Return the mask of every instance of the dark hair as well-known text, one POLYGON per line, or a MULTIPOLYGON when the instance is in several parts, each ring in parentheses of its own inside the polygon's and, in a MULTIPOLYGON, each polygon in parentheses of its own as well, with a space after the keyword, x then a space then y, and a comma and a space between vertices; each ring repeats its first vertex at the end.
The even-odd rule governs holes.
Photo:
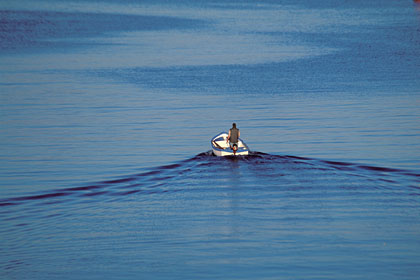
POLYGON ((236 123, 233 123, 232 126, 234 128, 236 128, 236 123))

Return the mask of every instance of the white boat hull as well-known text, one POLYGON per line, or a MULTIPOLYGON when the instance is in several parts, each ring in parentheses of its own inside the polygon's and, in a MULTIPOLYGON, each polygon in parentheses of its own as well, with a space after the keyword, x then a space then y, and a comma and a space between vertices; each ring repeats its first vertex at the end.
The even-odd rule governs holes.
POLYGON ((240 139, 239 138, 238 145, 238 149, 235 154, 234 152, 230 147, 229 143, 226 143, 226 138, 227 140, 228 135, 225 131, 221 133, 212 138, 211 143, 213 154, 217 156, 225 156, 244 155, 248 155, 249 153, 249 149, 247 145, 240 139))

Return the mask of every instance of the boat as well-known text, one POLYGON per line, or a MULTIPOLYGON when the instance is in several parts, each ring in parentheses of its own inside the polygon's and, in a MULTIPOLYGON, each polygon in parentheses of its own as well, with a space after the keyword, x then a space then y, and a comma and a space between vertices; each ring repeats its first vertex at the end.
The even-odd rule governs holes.
POLYGON ((238 146, 236 151, 234 151, 226 141, 227 137, 228 137, 228 133, 224 132, 222 132, 212 138, 211 143, 213 154, 217 156, 227 156, 248 155, 249 151, 249 149, 245 142, 243 141, 239 138, 238 142, 238 146))

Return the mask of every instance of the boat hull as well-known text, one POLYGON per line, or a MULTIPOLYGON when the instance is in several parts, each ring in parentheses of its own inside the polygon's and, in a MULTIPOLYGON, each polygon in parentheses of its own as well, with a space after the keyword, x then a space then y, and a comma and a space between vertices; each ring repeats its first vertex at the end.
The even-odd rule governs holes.
POLYGON ((217 156, 239 156, 248 155, 249 153, 249 149, 245 142, 240 139, 239 138, 238 145, 238 149, 235 154, 234 152, 230 147, 228 143, 226 143, 226 140, 228 136, 227 132, 223 132, 219 134, 212 138, 211 143, 213 154, 217 156))

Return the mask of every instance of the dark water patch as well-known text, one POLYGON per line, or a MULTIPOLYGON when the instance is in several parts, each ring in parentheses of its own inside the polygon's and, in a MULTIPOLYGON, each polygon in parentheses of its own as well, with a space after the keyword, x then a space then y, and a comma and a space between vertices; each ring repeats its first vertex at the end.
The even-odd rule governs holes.
POLYGON ((89 186, 78 187, 70 188, 66 189, 66 191, 74 192, 81 191, 87 191, 99 189, 104 187, 100 185, 91 185, 89 186))
POLYGON ((165 170, 169 170, 177 168, 181 166, 181 164, 170 164, 172 165, 167 165, 160 167, 160 169, 165 170))
POLYGON ((407 187, 414 188, 420 190, 420 183, 419 181, 419 185, 410 185, 407 187))
POLYGON ((152 171, 136 175, 138 177, 146 177, 156 175, 161 173, 161 170, 154 170, 152 171))
POLYGON ((387 168, 382 167, 368 166, 361 165, 357 167, 361 169, 376 171, 381 172, 391 173, 396 172, 397 172, 401 173, 402 171, 397 169, 387 168))
POLYGON ((29 225, 26 223, 19 223, 21 224, 16 224, 16 227, 24 227, 29 225))
POLYGON ((16 203, 8 202, 0 202, 0 207, 8 206, 12 206, 17 204, 16 203))
MULTIPOLYGON (((357 164, 356 163, 342 162, 325 160, 321 160, 306 158, 307 161, 317 162, 341 171, 357 171, 362 172, 359 174, 365 174, 361 171, 373 171, 370 174, 378 176, 385 175, 383 176, 390 175, 402 175, 417 178, 420 174, 406 170, 393 168, 373 166, 357 164)), ((395 182, 385 178, 380 179, 389 182, 395 182)))
POLYGON ((8 270, 15 269, 13 268, 19 267, 25 264, 23 260, 12 260, 6 265, 5 269, 8 270))
POLYGON ((397 183, 397 181, 389 179, 382 178, 378 180, 381 181, 382 181, 386 183, 397 183))
POLYGON ((99 44, 91 41, 81 41, 82 38, 96 37, 123 31, 159 30, 174 29, 199 28, 204 25, 204 21, 177 17, 142 15, 136 15, 114 14, 63 12, 33 11, 0 11, 0 51, 15 50, 26 48, 44 48, 48 47, 50 52, 54 46, 55 47, 99 44))
POLYGON ((350 163, 343 162, 331 161, 322 161, 330 165, 337 166, 351 166, 354 164, 350 163))
POLYGON ((52 198, 60 197, 69 195, 68 193, 64 192, 53 192, 55 193, 50 193, 38 195, 28 196, 12 198, 11 201, 30 201, 47 199, 52 198))
POLYGON ((379 13, 375 9, 363 11, 361 16, 359 10, 348 10, 340 4, 340 8, 346 20, 332 25, 323 26, 309 30, 298 29, 294 31, 279 29, 279 31, 256 31, 256 33, 269 37, 270 41, 283 46, 286 42, 310 48, 321 47, 330 50, 322 54, 309 52, 300 59, 292 59, 288 61, 245 64, 225 65, 212 65, 161 67, 143 67, 119 69, 113 69, 109 72, 102 72, 105 76, 152 88, 186 92, 230 95, 243 94, 284 94, 292 92, 300 92, 320 94, 327 92, 337 92, 338 88, 345 92, 355 94, 369 92, 370 89, 390 90, 416 92, 419 82, 416 73, 420 63, 420 51, 416 47, 420 42, 420 34, 414 9, 404 21, 404 13, 393 12, 392 8, 384 8, 381 3, 379 13), (363 21, 348 20, 359 16, 363 21))

